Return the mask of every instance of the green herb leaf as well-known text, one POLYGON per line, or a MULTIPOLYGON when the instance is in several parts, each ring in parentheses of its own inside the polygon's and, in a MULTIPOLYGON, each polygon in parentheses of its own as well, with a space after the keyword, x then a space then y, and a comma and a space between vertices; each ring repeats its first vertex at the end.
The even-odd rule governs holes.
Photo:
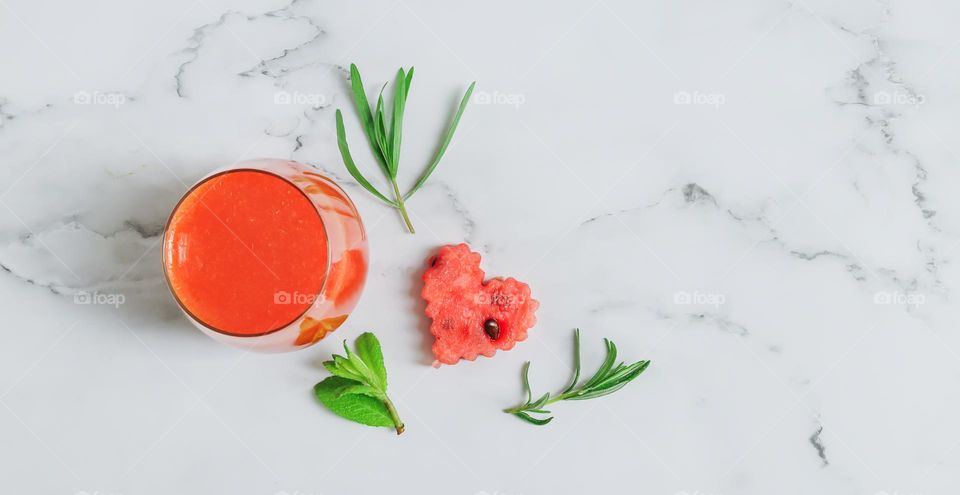
POLYGON ((574 331, 574 343, 575 361, 573 378, 570 383, 560 394, 553 396, 548 392, 534 402, 529 383, 529 362, 525 363, 522 374, 522 379, 527 398, 525 403, 515 407, 503 410, 523 420, 536 425, 544 425, 550 422, 554 417, 542 418, 536 418, 531 414, 547 414, 551 413, 543 407, 564 400, 586 400, 602 397, 618 391, 646 370, 650 363, 648 360, 635 362, 629 365, 622 363, 614 367, 617 355, 617 349, 613 342, 603 339, 607 350, 607 356, 597 372, 586 382, 578 386, 577 384, 580 374, 580 349, 579 328, 574 331))
POLYGON ((374 146, 375 140, 374 128, 375 122, 373 118, 359 71, 355 64, 351 64, 350 70, 351 76, 351 87, 354 101, 361 119, 364 131, 367 136, 372 152, 382 167, 386 167, 385 154, 374 146))
POLYGON ((532 402, 532 392, 529 381, 529 375, 530 361, 524 363, 522 370, 522 381, 524 390, 527 395, 527 402, 528 404, 532 402))
POLYGON ((315 393, 320 401, 333 412, 343 417, 366 425, 394 427, 399 435, 403 432, 404 426, 392 402, 387 395, 387 374, 379 341, 372 333, 366 332, 355 340, 356 352, 351 351, 344 340, 345 356, 334 354, 331 359, 322 364, 333 376, 326 378, 315 386, 315 393), (382 420, 385 414, 387 421, 382 420))
POLYGON ((579 379, 581 367, 580 350, 580 331, 578 327, 574 331, 574 374, 568 386, 564 389, 562 393, 570 392, 576 385, 579 379))
POLYGON ((332 376, 325 379, 314 387, 314 392, 317 398, 332 412, 346 419, 370 426, 385 427, 394 427, 394 422, 388 410, 383 401, 366 395, 347 393, 343 390, 360 385, 360 383, 336 376, 332 376))
POLYGON ((344 387, 336 391, 338 397, 348 394, 353 394, 364 395, 378 399, 382 402, 385 399, 381 392, 375 388, 356 382, 356 384, 344 387))
POLYGON ((390 175, 389 157, 391 156, 389 145, 389 140, 385 124, 385 120, 383 92, 386 87, 385 83, 381 88, 378 96, 376 108, 374 115, 374 133, 376 140, 376 144, 381 152, 383 159, 380 166, 389 179, 390 175))
POLYGON ((342 116, 339 108, 336 113, 336 126, 338 141, 338 146, 345 165, 349 172, 359 184, 384 203, 390 206, 397 206, 394 202, 388 199, 373 186, 360 172, 356 166, 350 153, 346 139, 342 116))
POLYGON ((513 414, 523 420, 536 425, 546 425, 555 418, 550 417, 543 419, 539 419, 535 418, 524 412, 517 412, 513 414))
POLYGON ((403 117, 408 90, 406 83, 406 76, 402 68, 397 73, 395 84, 394 106, 392 115, 390 139, 390 155, 388 161, 389 174, 391 179, 396 179, 399 164, 400 152, 402 137, 402 125, 403 117))
POLYGON ((359 171, 348 149, 340 109, 336 112, 338 143, 345 165, 350 173, 358 183, 385 204, 398 209, 410 233, 415 232, 406 209, 405 203, 415 192, 421 188, 437 166, 448 146, 465 109, 476 83, 471 84, 462 100, 445 138, 433 159, 412 189, 405 194, 401 194, 397 181, 403 132, 402 127, 406 103, 408 98, 414 71, 413 67, 406 73, 401 67, 397 73, 394 84, 394 93, 390 123, 388 128, 382 87, 373 113, 365 92, 360 74, 355 64, 351 64, 351 87, 353 96, 368 143, 378 163, 389 181, 393 191, 394 200, 388 199, 374 187, 370 183, 359 171))
POLYGON ((355 344, 359 358, 369 367, 376 377, 381 389, 385 390, 387 386, 387 374, 380 344, 376 337, 370 331, 362 334, 356 339, 355 344))
POLYGON ((610 370, 612 368, 617 356, 617 350, 615 345, 607 339, 603 339, 607 349, 607 356, 601 366, 594 375, 583 387, 587 388, 597 383, 606 377, 610 370))
POLYGON ((457 112, 440 147, 435 155, 433 160, 421 176, 417 182, 403 197, 404 201, 408 199, 424 185, 439 163, 445 152, 450 142, 470 99, 476 83, 473 81, 463 96, 457 112))
MULTIPOLYGON (((386 384, 381 381, 377 373, 357 354, 352 352, 344 341, 343 345, 347 356, 347 364, 351 370, 353 370, 361 377, 359 381, 381 390, 385 390, 386 384)), ((337 356, 334 356, 336 362, 337 356)))
POLYGON ((408 94, 411 83, 413 76, 414 71, 414 67, 411 66, 411 67, 406 76, 405 83, 405 89, 406 87, 405 95, 405 99, 408 94))
POLYGON ((362 372, 349 358, 338 355, 333 355, 333 363, 341 372, 345 378, 353 379, 361 382, 364 378, 364 374, 362 372))
MULTIPOLYGON (((348 370, 340 364, 335 361, 328 361, 323 363, 324 366, 332 375, 341 377, 345 379, 356 381, 362 380, 362 376, 354 372, 348 370)), ((338 355, 334 357, 344 359, 338 355)))

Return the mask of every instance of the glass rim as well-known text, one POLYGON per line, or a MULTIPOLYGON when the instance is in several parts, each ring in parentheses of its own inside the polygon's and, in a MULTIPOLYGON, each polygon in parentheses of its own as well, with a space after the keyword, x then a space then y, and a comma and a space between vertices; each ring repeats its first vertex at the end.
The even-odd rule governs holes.
MULTIPOLYGON (((331 266, 330 240, 325 221, 317 205, 298 184, 277 173, 267 170, 246 166, 222 170, 211 174, 199 180, 184 193, 173 208, 164 227, 161 246, 161 260, 166 285, 180 308, 194 321, 211 331, 227 336, 241 338, 254 338, 266 336, 283 330, 302 318, 313 308, 326 288, 331 266), (167 234, 174 217, 185 200, 200 186, 217 177, 236 172, 251 172, 260 173, 281 179, 301 194, 312 206, 320 222, 327 252, 325 262, 323 279, 314 297, 313 302, 291 320, 279 326, 257 333, 236 333, 217 328, 204 321, 190 310, 180 298, 171 281, 166 257, 167 234)), ((289 160, 277 160, 286 164, 289 160)))

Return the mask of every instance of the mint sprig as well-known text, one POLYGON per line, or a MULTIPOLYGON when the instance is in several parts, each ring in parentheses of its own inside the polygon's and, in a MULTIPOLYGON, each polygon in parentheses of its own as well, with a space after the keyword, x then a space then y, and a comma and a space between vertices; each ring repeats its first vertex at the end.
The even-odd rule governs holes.
POLYGON ((642 373, 651 364, 649 360, 640 361, 627 365, 622 362, 614 367, 617 357, 617 348, 613 342, 605 338, 604 342, 607 350, 607 355, 601 366, 589 380, 578 385, 581 370, 580 349, 580 330, 575 328, 574 337, 574 374, 568 386, 560 393, 552 396, 549 392, 534 400, 529 381, 529 372, 530 362, 525 363, 522 373, 522 380, 527 399, 525 403, 503 411, 532 424, 544 425, 553 420, 552 416, 544 418, 535 416, 549 415, 550 411, 544 408, 549 405, 564 400, 587 400, 608 395, 619 390, 642 373))
POLYGON ((341 110, 336 110, 336 127, 339 150, 347 170, 361 186, 386 205, 398 209, 409 231, 415 233, 404 203, 417 191, 421 188, 436 168, 450 143, 475 86, 475 82, 471 83, 461 100, 459 107, 441 144, 430 163, 412 188, 406 194, 401 194, 396 180, 399 166, 403 117, 414 70, 413 66, 406 73, 401 67, 397 73, 394 85, 393 105, 388 127, 383 96, 386 84, 381 88, 376 105, 372 112, 359 71, 355 64, 351 64, 350 71, 351 87, 354 101, 371 151, 392 187, 394 199, 389 199, 367 180, 359 170, 350 152, 345 133, 341 110))
POLYGON ((374 334, 368 332, 361 334, 354 342, 356 352, 352 352, 344 340, 345 356, 334 354, 332 359, 323 363, 324 367, 333 375, 316 384, 314 388, 315 395, 323 405, 339 416, 352 421, 371 426, 395 428, 398 435, 404 432, 404 426, 392 402, 386 394, 387 384, 387 374, 379 341, 374 334))

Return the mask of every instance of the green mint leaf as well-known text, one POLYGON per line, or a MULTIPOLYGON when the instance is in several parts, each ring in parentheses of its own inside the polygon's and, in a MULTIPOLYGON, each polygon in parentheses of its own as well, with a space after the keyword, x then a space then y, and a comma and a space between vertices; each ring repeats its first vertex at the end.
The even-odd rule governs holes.
POLYGON ((314 388, 314 392, 319 401, 332 412, 346 419, 369 426, 382 427, 395 427, 395 424, 387 407, 383 401, 363 394, 345 393, 344 391, 361 384, 338 376, 331 376, 318 383, 314 388))
POLYGON ((387 374, 379 341, 374 334, 367 332, 358 337, 354 344, 357 351, 352 351, 344 340, 345 357, 334 353, 331 360, 326 361, 322 364, 333 376, 326 378, 315 386, 315 394, 322 403, 338 415, 357 422, 374 426, 393 426, 400 435, 404 430, 404 425, 386 392, 387 384, 387 374))
POLYGON ((363 380, 361 376, 354 372, 352 372, 340 366, 338 366, 335 360, 323 362, 324 367, 333 375, 341 377, 347 379, 357 381, 363 380))
POLYGON ((367 332, 360 335, 355 342, 356 352, 359 357, 367 366, 377 379, 380 390, 385 390, 387 386, 387 373, 384 362, 381 346, 374 334, 367 332))
POLYGON ((360 355, 351 351, 347 346, 346 341, 344 341, 344 348, 347 354, 347 360, 350 367, 355 370, 363 378, 359 381, 385 392, 386 385, 381 381, 376 372, 370 368, 360 355))
POLYGON ((385 395, 379 390, 373 387, 359 383, 342 388, 337 391, 338 397, 348 394, 355 394, 364 395, 375 398, 381 401, 386 399, 385 395))
POLYGON ((346 374, 352 375, 353 378, 346 376, 344 377, 360 381, 364 381, 365 377, 365 372, 356 365, 358 364, 351 360, 348 352, 348 357, 345 357, 338 355, 333 356, 334 365, 346 374))

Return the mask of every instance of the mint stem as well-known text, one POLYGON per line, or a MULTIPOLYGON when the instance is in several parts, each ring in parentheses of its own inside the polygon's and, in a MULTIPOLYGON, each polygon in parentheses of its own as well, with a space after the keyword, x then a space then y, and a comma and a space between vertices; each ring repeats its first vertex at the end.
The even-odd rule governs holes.
POLYGON ((384 402, 393 421, 396 427, 397 435, 403 434, 405 426, 399 416, 397 411, 393 403, 389 398, 385 398, 384 402))

